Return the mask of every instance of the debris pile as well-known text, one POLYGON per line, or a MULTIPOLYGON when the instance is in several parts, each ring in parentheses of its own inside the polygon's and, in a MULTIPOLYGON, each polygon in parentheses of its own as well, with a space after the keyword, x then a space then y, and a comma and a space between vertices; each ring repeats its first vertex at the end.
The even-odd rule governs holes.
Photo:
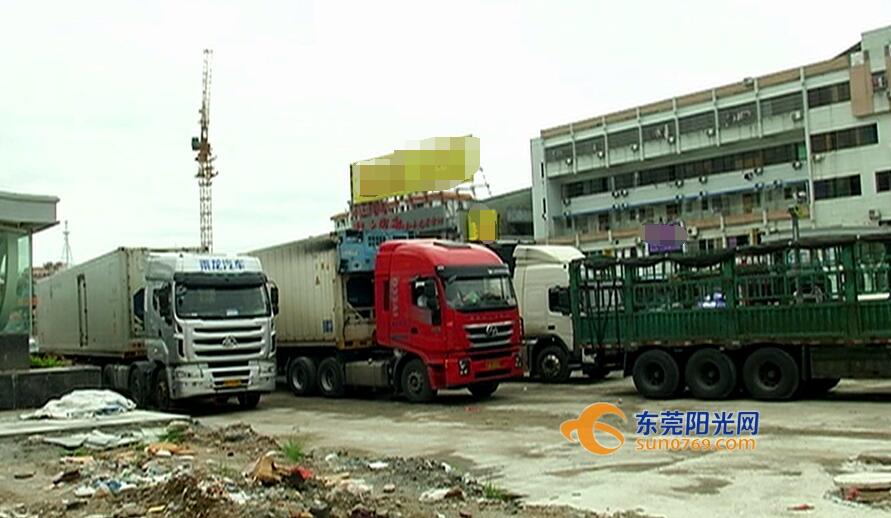
POLYGON ((73 452, 45 442, 43 437, 29 440, 22 449, 26 457, 44 457, 15 472, 26 478, 5 477, 21 484, 20 501, 5 499, 0 504, 0 518, 47 516, 120 518, 142 516, 329 518, 395 518, 419 516, 459 516, 463 518, 486 518, 505 515, 565 517, 593 517, 597 514, 563 508, 541 508, 524 506, 519 496, 480 482, 445 463, 419 458, 365 458, 345 452, 304 452, 298 441, 281 444, 241 423, 213 430, 195 423, 175 422, 154 433, 117 431, 110 435, 121 437, 142 437, 150 440, 110 447, 102 440, 101 447, 73 452), (27 487, 43 487, 48 488, 39 495, 28 494, 27 487), (63 453, 48 457, 53 451, 63 453))

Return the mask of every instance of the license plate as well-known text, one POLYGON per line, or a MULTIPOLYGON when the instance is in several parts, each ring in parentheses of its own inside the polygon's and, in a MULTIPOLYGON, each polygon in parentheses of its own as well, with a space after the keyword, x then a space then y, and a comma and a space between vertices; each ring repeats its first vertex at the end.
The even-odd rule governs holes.
POLYGON ((243 383, 239 380, 226 380, 223 382, 223 386, 229 388, 236 387, 240 387, 243 383))
POLYGON ((501 366, 501 362, 499 361, 488 361, 486 364, 486 370, 496 370, 500 368, 501 366))

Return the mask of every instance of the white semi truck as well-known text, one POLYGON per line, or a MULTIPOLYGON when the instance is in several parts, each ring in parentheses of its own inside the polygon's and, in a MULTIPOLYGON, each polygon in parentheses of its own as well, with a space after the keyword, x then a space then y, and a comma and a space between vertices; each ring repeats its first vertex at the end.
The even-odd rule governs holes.
POLYGON ((40 351, 103 366, 103 384, 126 393, 140 405, 168 409, 174 401, 208 397, 221 400, 237 397, 242 407, 255 408, 263 394, 275 389, 275 333, 273 319, 278 303, 277 289, 267 281, 259 260, 253 257, 198 254, 191 251, 163 251, 140 248, 120 248, 112 252, 58 273, 37 283, 36 334, 40 351))
POLYGON ((584 254, 575 247, 551 245, 519 245, 513 251, 514 264, 513 282, 524 327, 524 353, 530 374, 548 382, 566 382, 574 370, 581 370, 592 379, 599 379, 607 375, 612 370, 621 369, 621 350, 609 350, 590 344, 581 344, 577 339, 571 313, 569 268, 570 262, 585 258, 584 254))

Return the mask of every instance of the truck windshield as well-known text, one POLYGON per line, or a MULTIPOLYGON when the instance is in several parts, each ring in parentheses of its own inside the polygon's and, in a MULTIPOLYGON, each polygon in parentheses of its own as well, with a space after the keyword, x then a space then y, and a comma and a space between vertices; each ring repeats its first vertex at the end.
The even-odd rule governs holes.
POLYGON ((510 278, 506 276, 499 276, 495 277, 463 278, 452 277, 446 281, 445 290, 446 299, 450 307, 463 311, 473 311, 510 308, 516 306, 516 299, 510 278))
POLYGON ((205 318, 209 319, 262 317, 270 315, 270 308, 265 289, 261 286, 191 286, 180 283, 176 285, 176 314, 182 318, 205 318))

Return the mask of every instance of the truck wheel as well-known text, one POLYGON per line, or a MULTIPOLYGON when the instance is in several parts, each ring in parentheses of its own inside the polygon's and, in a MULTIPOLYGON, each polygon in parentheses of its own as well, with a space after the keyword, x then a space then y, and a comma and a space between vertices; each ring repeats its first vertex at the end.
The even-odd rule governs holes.
POLYGON ((405 366, 401 374, 401 390, 410 402, 427 402, 431 400, 435 397, 436 391, 431 388, 429 377, 426 365, 419 359, 411 359, 405 366))
POLYGON ((818 378, 808 380, 803 383, 802 390, 803 394, 810 397, 819 397, 825 395, 838 385, 840 378, 818 378))
POLYGON ((131 399, 132 399, 137 406, 137 408, 144 408, 147 399, 146 392, 146 388, 141 370, 137 367, 134 367, 129 370, 127 390, 131 399))
POLYGON ((733 361, 725 354, 715 349, 701 349, 693 354, 687 362, 685 369, 685 380, 695 398, 710 400, 727 398, 732 394, 737 385, 737 372, 733 361))
POLYGON ((471 394, 477 399, 484 399, 490 397, 496 391, 499 386, 499 382, 495 381, 488 382, 483 382, 472 385, 468 387, 471 394))
POLYGON ((567 381, 571 374, 569 366, 569 358, 567 353, 563 347, 556 345, 550 345, 541 350, 536 358, 536 371, 540 379, 545 382, 558 383, 562 383, 567 381))
POLYGON ((345 392, 344 374, 342 364, 335 358, 331 357, 323 360, 319 366, 318 371, 318 386, 322 395, 326 397, 341 397, 345 392))
POLYGON ((288 365, 287 374, 288 385, 295 396, 308 396, 314 394, 317 388, 317 363, 311 358, 302 356, 293 359, 288 365))
POLYGON ((169 385, 166 368, 160 368, 155 373, 153 377, 153 382, 154 392, 153 397, 156 408, 161 411, 167 411, 171 409, 172 405, 169 385))
POLYGON ((244 394, 241 394, 236 397, 240 406, 243 409, 249 410, 257 407, 261 398, 261 395, 256 393, 248 393, 244 394))
POLYGON ((634 363, 633 372, 633 380, 636 390, 646 397, 655 399, 668 398, 677 394, 681 387, 681 378, 680 369, 677 362, 673 356, 663 350, 649 350, 640 355, 634 363))
POLYGON ((791 355, 782 349, 771 347, 767 347, 753 351, 746 360, 743 367, 743 381, 750 395, 756 399, 775 400, 789 399, 795 395, 800 383, 800 373, 797 363, 791 355))

